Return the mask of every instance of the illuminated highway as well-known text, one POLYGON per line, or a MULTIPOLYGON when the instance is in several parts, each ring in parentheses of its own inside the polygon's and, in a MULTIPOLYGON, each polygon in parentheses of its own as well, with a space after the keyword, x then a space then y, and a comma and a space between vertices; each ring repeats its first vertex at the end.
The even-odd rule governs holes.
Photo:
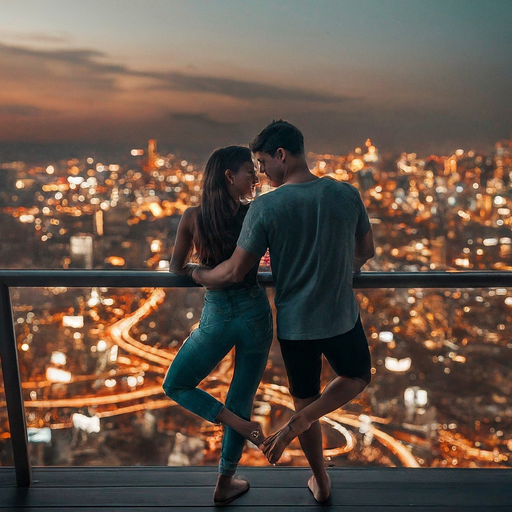
POLYGON ((149 346, 134 339, 130 334, 130 330, 139 322, 144 318, 150 315, 165 299, 165 292, 161 289, 154 289, 148 299, 132 314, 118 321, 109 328, 108 332, 113 343, 117 345, 126 351, 143 359, 162 365, 167 368, 174 359, 174 355, 164 350, 149 346))
MULTIPOLYGON (((65 398, 42 400, 27 400, 24 405, 28 409, 41 409, 95 407, 118 405, 114 410, 98 410, 95 415, 100 418, 105 418, 147 410, 166 408, 176 405, 170 399, 164 398, 161 386, 145 381, 140 387, 126 392, 105 395, 83 396, 76 398, 65 398), (131 401, 144 399, 143 403, 130 404, 131 401)), ((161 289, 154 289, 135 311, 110 326, 105 334, 111 348, 116 345, 131 355, 156 365, 154 369, 159 373, 165 372, 174 358, 174 354, 166 350, 150 346, 132 337, 131 331, 139 322, 154 313, 165 299, 165 292, 161 289)), ((363 423, 357 416, 340 411, 324 417, 320 420, 340 434, 343 441, 338 448, 326 450, 326 456, 332 457, 353 451, 357 443, 356 437, 346 426, 356 430, 362 427, 363 423)), ((383 418, 373 418, 370 428, 372 436, 398 458, 404 467, 417 467, 420 465, 404 444, 376 427, 373 422, 387 423, 383 418)), ((262 383, 258 391, 259 396, 272 405, 293 410, 293 403, 286 387, 268 383, 262 383)), ((223 361, 222 366, 208 382, 208 390, 215 395, 220 395, 229 384, 229 369, 233 363, 231 355, 223 361)), ((53 383, 49 381, 25 383, 24 389, 47 387, 53 383)), ((121 368, 116 376, 134 374, 141 369, 139 368, 121 368)), ((102 378, 97 375, 73 377, 72 383, 102 378)), ((71 426, 70 420, 59 424, 52 425, 52 428, 67 428, 71 426)), ((294 450, 290 448, 286 450, 293 454, 294 450)), ((148 364, 140 367, 150 368, 148 364)), ((125 358, 128 364, 131 359, 125 358)))
MULTIPOLYGON (((345 440, 345 446, 350 449, 345 449, 342 453, 348 451, 354 447, 354 439, 345 428, 340 428, 340 425, 348 425, 357 429, 361 428, 363 423, 357 416, 345 413, 342 411, 335 411, 324 417, 320 420, 333 428, 343 436, 345 440)), ((374 437, 384 446, 397 456, 405 467, 419 467, 418 463, 414 457, 406 447, 400 442, 371 424, 370 429, 374 437)), ((285 386, 271 385, 264 385, 260 390, 263 394, 264 398, 273 404, 278 404, 287 408, 293 411, 293 402, 285 386)), ((382 423, 387 423, 383 419, 382 423)))

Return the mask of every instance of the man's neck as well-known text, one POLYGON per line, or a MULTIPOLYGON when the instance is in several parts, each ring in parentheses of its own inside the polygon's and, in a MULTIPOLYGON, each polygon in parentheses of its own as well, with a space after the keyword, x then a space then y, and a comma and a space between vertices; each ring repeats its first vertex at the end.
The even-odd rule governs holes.
POLYGON ((285 176, 285 180, 283 181, 283 185, 303 183, 313 181, 319 178, 310 171, 305 161, 300 161, 295 165, 290 167, 287 172, 285 176))

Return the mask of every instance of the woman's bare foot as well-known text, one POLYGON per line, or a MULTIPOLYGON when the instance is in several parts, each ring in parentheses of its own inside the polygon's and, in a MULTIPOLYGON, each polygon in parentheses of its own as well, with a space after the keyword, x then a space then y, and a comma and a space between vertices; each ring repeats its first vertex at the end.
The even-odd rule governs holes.
POLYGON ((279 460, 283 452, 290 442, 305 431, 309 429, 310 424, 299 416, 294 416, 282 428, 270 436, 264 441, 262 450, 270 464, 276 464, 279 460))
POLYGON ((223 475, 219 475, 217 483, 214 493, 214 502, 216 506, 225 506, 244 494, 249 490, 250 486, 249 482, 244 479, 223 475))
POLYGON ((328 500, 330 496, 331 488, 331 484, 329 476, 327 475, 327 479, 321 486, 314 475, 308 480, 308 487, 313 494, 314 497, 317 502, 322 503, 328 500))

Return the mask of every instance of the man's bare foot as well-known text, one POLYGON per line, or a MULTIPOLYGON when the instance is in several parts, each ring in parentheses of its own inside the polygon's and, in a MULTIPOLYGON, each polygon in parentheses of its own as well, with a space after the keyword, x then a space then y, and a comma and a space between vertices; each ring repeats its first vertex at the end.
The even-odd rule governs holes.
POLYGON ((250 486, 249 482, 243 479, 229 476, 219 475, 216 487, 214 493, 214 502, 216 506, 225 506, 244 494, 249 490, 250 486))
POLYGON ((264 441, 262 450, 270 464, 276 464, 279 460, 283 452, 290 442, 309 428, 311 426, 306 421, 299 417, 295 416, 279 430, 270 436, 264 441))
POLYGON ((327 474, 327 480, 320 485, 314 475, 308 480, 308 487, 313 494, 314 497, 317 502, 322 503, 328 500, 330 496, 331 488, 331 484, 329 476, 327 474))

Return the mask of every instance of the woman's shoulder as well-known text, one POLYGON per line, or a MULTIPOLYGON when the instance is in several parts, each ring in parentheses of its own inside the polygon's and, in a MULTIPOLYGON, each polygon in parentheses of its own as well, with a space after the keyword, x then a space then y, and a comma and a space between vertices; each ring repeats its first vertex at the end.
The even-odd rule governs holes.
POLYGON ((200 207, 198 206, 194 206, 186 209, 183 214, 182 218, 187 219, 198 217, 197 216, 200 210, 200 207))
POLYGON ((195 224, 200 208, 199 206, 193 206, 195 207, 190 207, 185 210, 182 216, 181 221, 181 222, 190 227, 191 227, 195 224))

